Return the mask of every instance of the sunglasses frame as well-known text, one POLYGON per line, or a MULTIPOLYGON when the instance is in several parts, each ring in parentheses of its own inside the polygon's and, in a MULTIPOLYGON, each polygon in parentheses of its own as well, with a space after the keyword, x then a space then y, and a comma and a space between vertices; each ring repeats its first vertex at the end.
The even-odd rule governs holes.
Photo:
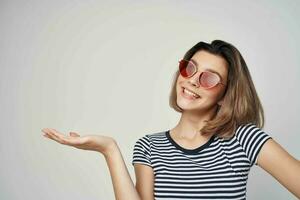
MULTIPOLYGON (((217 74, 213 72, 208 71, 204 71, 200 73, 198 80, 199 85, 205 89, 210 89, 218 85, 219 84, 221 84, 225 86, 227 85, 221 82, 221 77, 217 74), (206 87, 202 86, 201 82, 200 80, 204 72, 209 73, 215 74, 219 79, 219 82, 218 82, 214 85, 210 87, 206 87)), ((183 59, 179 60, 179 72, 181 76, 185 78, 189 78, 196 74, 198 71, 197 66, 195 66, 195 64, 189 60, 188 60, 183 59), (186 77, 181 75, 183 74, 180 73, 181 69, 180 71, 180 65, 182 61, 188 62, 188 63, 192 64, 192 65, 194 69, 194 73, 193 71, 192 75, 186 77)))

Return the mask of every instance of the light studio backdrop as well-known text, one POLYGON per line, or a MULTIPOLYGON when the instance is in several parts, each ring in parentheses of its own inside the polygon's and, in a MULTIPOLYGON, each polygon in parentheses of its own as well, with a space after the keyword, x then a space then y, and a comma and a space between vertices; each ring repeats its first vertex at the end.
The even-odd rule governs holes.
MULTIPOLYGON (((177 69, 178 61, 189 48, 200 41, 210 42, 215 39, 221 39, 233 44, 240 50, 246 61, 265 111, 266 121, 264 129, 291 154, 298 159, 300 158, 299 143, 300 139, 299 124, 300 103, 299 90, 300 81, 299 74, 300 57, 299 53, 300 39, 299 12, 300 2, 288 0, 276 1, 214 1, 127 1, 21 0, 1 0, 0 5, 0 23, 1 27, 0 42, 0 113, 1 119, 0 134, 0 200, 42 199, 83 200, 115 199, 110 175, 103 156, 99 153, 77 149, 57 143, 42 136, 41 129, 47 127, 54 128, 66 134, 70 131, 76 131, 83 135, 92 134, 109 135, 117 140, 132 178, 135 183, 134 169, 131 163, 134 144, 138 138, 146 134, 166 130, 175 126, 181 115, 169 107, 168 102, 173 75, 177 69)), ((247 199, 297 199, 259 166, 254 166, 250 171, 247 190, 247 199)))

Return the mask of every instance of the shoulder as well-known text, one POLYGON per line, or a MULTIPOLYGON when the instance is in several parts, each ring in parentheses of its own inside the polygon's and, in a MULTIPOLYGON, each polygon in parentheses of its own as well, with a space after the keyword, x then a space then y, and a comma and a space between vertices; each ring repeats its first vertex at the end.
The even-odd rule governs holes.
POLYGON ((157 132, 149 133, 139 137, 137 140, 137 141, 141 141, 152 142, 156 140, 158 140, 164 137, 165 137, 165 135, 166 131, 159 131, 161 132, 157 132))
POLYGON ((137 163, 141 163, 150 166, 152 165, 152 152, 153 148, 155 145, 156 141, 160 140, 160 138, 164 137, 165 133, 166 132, 158 132, 154 133, 150 133, 139 137, 135 143, 133 150, 133 159, 132 164, 137 163))
POLYGON ((263 129, 259 127, 256 124, 252 123, 248 123, 246 124, 242 124, 238 126, 234 134, 239 141, 249 140, 250 139, 255 139, 252 137, 260 137, 269 135, 263 130, 263 129))
POLYGON ((162 131, 158 132, 155 132, 149 133, 139 137, 139 139, 138 137, 135 143, 136 145, 139 144, 145 146, 150 146, 154 143, 156 142, 164 139, 166 134, 166 131, 162 131))
POLYGON ((248 124, 241 125, 237 128, 235 133, 235 137, 238 142, 243 149, 246 155, 249 159, 251 166, 254 164, 257 164, 257 158, 260 151, 262 147, 268 139, 273 138, 261 128, 252 123, 248 123, 248 124))

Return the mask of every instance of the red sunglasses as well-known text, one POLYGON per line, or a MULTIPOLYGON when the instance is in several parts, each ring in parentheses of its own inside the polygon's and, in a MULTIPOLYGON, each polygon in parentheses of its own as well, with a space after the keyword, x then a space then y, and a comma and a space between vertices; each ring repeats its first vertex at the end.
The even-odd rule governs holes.
MULTIPOLYGON (((205 89, 209 89, 214 87, 219 84, 221 84, 225 86, 225 84, 221 82, 221 79, 219 75, 215 73, 208 71, 202 71, 200 75, 198 81, 199 85, 205 89)), ((193 76, 198 70, 194 63, 193 62, 188 60, 183 59, 179 61, 179 69, 180 73, 184 78, 188 78, 193 76)))

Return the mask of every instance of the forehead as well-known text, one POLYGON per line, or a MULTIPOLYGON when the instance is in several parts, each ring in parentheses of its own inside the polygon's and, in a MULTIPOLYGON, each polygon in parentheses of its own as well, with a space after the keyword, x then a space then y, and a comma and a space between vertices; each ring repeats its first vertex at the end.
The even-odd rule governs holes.
POLYGON ((216 72, 221 75, 222 78, 226 79, 228 68, 227 70, 228 65, 226 60, 220 56, 212 54, 206 51, 205 51, 202 50, 195 53, 190 60, 198 67, 198 70, 201 70, 206 71, 204 70, 212 71, 216 72))

